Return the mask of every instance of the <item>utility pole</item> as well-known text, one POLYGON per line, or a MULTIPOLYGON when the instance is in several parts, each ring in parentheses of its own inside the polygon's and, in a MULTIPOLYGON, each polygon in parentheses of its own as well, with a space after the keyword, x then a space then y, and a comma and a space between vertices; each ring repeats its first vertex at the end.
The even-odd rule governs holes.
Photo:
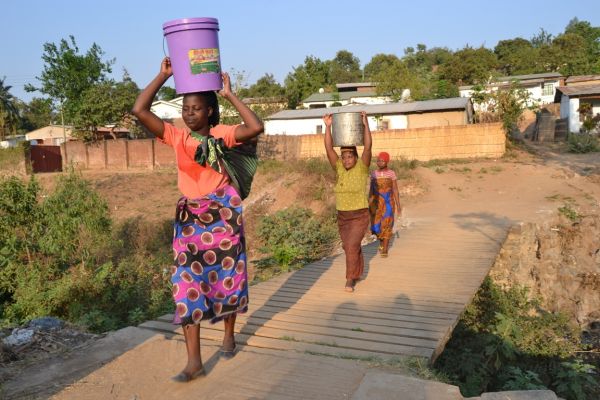
POLYGON ((64 156, 64 161, 63 163, 66 167, 68 159, 67 154, 67 145, 66 130, 64 122, 63 100, 61 99, 60 107, 61 117, 61 122, 63 130, 63 136, 64 156))

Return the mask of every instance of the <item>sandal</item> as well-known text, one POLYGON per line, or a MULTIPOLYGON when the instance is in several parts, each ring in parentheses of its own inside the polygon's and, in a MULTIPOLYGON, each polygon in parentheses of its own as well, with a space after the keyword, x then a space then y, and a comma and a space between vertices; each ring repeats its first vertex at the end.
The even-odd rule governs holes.
POLYGON ((184 372, 183 371, 176 375, 172 377, 171 378, 172 381, 180 383, 184 383, 189 382, 199 377, 207 375, 206 374, 204 368, 201 369, 191 374, 184 372))
POLYGON ((237 351, 237 347, 235 344, 232 350, 224 350, 222 347, 219 351, 219 356, 224 359, 226 360, 230 360, 231 359, 236 355, 237 351))

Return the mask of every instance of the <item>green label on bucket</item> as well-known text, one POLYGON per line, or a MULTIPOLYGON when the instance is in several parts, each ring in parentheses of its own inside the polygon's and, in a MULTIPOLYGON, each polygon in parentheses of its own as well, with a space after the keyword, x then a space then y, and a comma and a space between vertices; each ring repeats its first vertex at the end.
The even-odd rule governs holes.
POLYGON ((195 75, 197 74, 210 73, 220 73, 219 56, 219 49, 215 48, 204 48, 202 49, 191 49, 188 51, 188 55, 190 63, 191 73, 195 75))

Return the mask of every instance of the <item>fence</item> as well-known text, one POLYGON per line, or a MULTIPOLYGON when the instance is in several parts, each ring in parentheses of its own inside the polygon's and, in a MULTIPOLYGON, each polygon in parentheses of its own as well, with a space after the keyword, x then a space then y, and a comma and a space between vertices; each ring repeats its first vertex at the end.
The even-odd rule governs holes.
MULTIPOLYGON (((503 156, 507 139, 500 123, 490 123, 488 124, 478 124, 382 131, 373 133, 373 154, 383 151, 389 152, 392 158, 403 158, 411 160, 427 161, 433 159, 468 158, 493 158, 503 156)), ((259 154, 261 158, 268 158, 286 160, 316 157, 325 157, 324 143, 324 135, 304 135, 298 136, 270 135, 262 138, 259 143, 259 154)))
MULTIPOLYGON (((500 123, 451 126, 383 131, 373 133, 373 155, 385 150, 394 158, 402 158, 426 161, 433 159, 466 158, 493 158, 502 156, 505 152, 506 138, 500 123)), ((92 144, 74 141, 62 145, 63 162, 84 169, 152 169, 172 166, 176 164, 174 152, 171 148, 152 139, 129 140, 119 139, 104 141, 92 144)), ((323 134, 294 136, 278 135, 263 135, 259 142, 258 151, 260 159, 272 159, 287 160, 317 157, 325 157, 323 134)))

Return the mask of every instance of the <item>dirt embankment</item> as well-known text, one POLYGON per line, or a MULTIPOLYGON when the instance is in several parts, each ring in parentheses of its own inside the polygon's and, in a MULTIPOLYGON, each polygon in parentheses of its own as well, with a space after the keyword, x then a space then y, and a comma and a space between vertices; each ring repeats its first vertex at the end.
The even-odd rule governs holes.
POLYGON ((542 299, 542 305, 547 311, 567 313, 581 328, 587 329, 595 323, 600 323, 600 215, 591 214, 574 221, 562 215, 551 217, 540 223, 525 223, 514 226, 511 230, 490 273, 493 279, 504 286, 521 285, 530 288, 530 295, 542 299))

